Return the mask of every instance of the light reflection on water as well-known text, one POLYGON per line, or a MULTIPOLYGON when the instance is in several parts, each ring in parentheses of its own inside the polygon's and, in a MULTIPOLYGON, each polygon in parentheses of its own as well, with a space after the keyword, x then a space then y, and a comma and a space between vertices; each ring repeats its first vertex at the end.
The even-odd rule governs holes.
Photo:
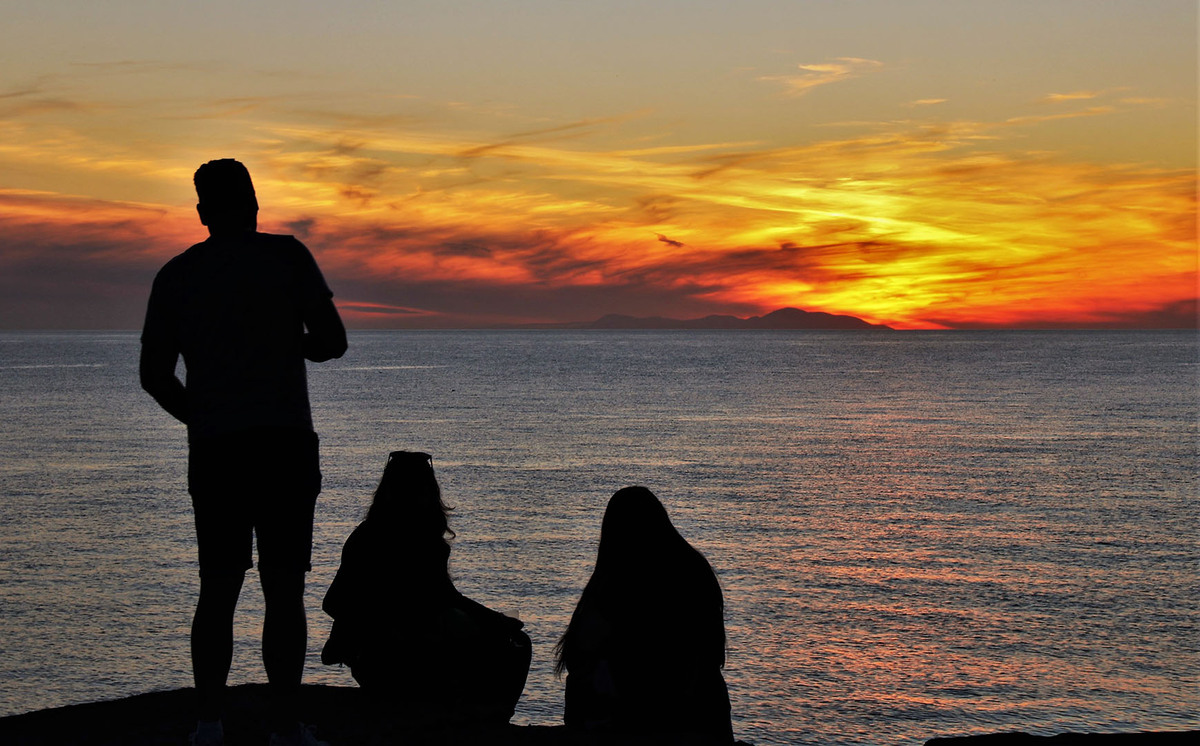
MULTIPOLYGON (((326 473, 309 588, 311 655, 306 681, 350 685, 348 671, 319 667, 315 654, 329 629, 318 603, 336 568, 342 542, 361 517, 388 450, 409 447, 432 452, 458 533, 451 564, 460 591, 525 620, 536 651, 519 722, 554 723, 561 719, 562 687, 551 675, 551 649, 591 568, 604 502, 621 485, 644 483, 662 496, 681 532, 713 560, 725 590, 730 651, 727 669, 738 737, 757 743, 915 743, 937 735, 1019 729, 1029 731, 1174 729, 1200 726, 1197 641, 1196 338, 1187 334, 429 333, 355 333, 347 359, 309 369, 326 473)), ((136 335, 124 334, 0 334, 0 573, 0 714, 191 684, 186 638, 196 585, 183 434, 136 386, 136 335)), ((238 617, 234 682, 264 680, 257 656, 262 594, 248 582, 238 617)))

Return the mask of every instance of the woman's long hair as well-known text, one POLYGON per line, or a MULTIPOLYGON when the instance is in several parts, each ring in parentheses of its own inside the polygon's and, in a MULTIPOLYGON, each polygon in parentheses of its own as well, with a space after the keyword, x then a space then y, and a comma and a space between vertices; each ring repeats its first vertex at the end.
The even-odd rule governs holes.
MULTIPOLYGON (((600 613, 616 626, 668 621, 662 617, 679 606, 707 609, 720 616, 723 612, 723 599, 714 571, 704 556, 684 539, 672 524, 664 506, 649 489, 638 485, 619 490, 610 500, 603 518, 595 568, 582 594, 566 631, 555 647, 555 674, 560 675, 570 665, 581 620, 591 613, 600 613)), ((719 649, 724 651, 724 630, 721 624, 719 634, 719 649)))
POLYGON ((444 504, 432 465, 432 457, 425 452, 393 451, 389 455, 384 472, 366 516, 365 523, 373 528, 399 532, 409 536, 423 537, 454 538, 456 534, 448 525, 449 508, 444 504))

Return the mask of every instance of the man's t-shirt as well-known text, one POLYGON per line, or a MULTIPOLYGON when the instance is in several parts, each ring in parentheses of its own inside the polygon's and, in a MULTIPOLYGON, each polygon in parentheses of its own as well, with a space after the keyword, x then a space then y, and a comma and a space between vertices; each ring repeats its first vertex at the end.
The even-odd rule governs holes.
POLYGON ((315 306, 333 296, 309 250, 294 237, 257 233, 233 237, 210 238, 172 259, 159 272, 152 287, 141 344, 181 353, 185 363, 189 440, 258 427, 290 427, 312 431, 303 348, 304 325, 315 306))

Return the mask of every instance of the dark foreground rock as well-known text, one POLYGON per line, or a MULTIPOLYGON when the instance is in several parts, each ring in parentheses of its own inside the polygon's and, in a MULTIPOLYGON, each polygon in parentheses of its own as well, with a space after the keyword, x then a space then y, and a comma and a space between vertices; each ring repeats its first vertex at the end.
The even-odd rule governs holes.
MULTIPOLYGON (((361 688, 306 685, 302 689, 303 718, 319 738, 337 746, 464 746, 478 744, 504 746, 649 746, 664 743, 687 745, 688 739, 615 739, 573 733, 561 726, 483 725, 450 721, 427 712, 386 708, 364 696, 361 688)), ((138 695, 118 700, 75 705, 0 718, 0 746, 179 746, 186 743, 195 723, 193 690, 182 689, 138 695)), ((261 717, 266 708, 266 685, 246 684, 230 688, 224 719, 227 746, 265 746, 269 735, 261 717)))
MULTIPOLYGON (((686 738, 615 738, 571 733, 561 726, 486 726, 444 721, 426 712, 393 710, 368 700, 359 688, 306 685, 302 691, 303 716, 321 738, 336 746, 463 746, 481 744, 500 746, 680 746, 692 743, 686 738)), ((118 700, 69 706, 0 718, 0 746, 182 746, 193 727, 193 690, 182 689, 138 695, 118 700)), ((955 738, 936 738, 926 742, 926 746, 1180 746, 1194 743, 1200 731, 1184 733, 1072 734, 1044 737, 1015 733, 955 738)), ((227 746, 264 746, 269 735, 260 718, 265 709, 266 686, 259 683, 231 687, 225 720, 227 746)))
POLYGON ((1068 733, 1051 736, 1036 736, 1020 732, 949 738, 935 738, 925 742, 925 746, 1143 746, 1181 746, 1186 743, 1190 746, 1195 743, 1200 731, 1186 732, 1150 732, 1107 734, 1090 734, 1068 733))

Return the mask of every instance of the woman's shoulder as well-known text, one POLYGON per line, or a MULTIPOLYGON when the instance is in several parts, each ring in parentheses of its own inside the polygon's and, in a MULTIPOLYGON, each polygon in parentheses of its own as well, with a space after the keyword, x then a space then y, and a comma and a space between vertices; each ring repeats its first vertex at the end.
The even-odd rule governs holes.
POLYGON ((393 541, 387 532, 383 532, 365 520, 354 529, 344 543, 342 551, 342 561, 344 565, 348 561, 358 564, 364 561, 371 562, 377 562, 379 558, 389 555, 398 542, 393 541))

